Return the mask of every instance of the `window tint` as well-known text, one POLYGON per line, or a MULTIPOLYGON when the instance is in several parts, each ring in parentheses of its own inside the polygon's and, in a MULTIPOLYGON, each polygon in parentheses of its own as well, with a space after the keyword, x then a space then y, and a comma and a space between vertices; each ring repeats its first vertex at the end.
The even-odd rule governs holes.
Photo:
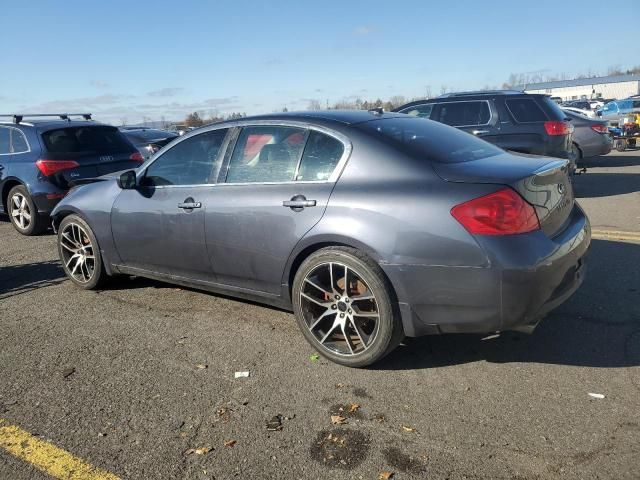
POLYGON ((521 123, 536 122, 542 122, 548 120, 547 116, 533 99, 529 98, 520 98, 516 99, 508 99, 504 102, 516 121, 521 123))
POLYGON ((24 135, 22 132, 16 129, 12 129, 11 133, 12 153, 19 153, 28 152, 29 148, 28 144, 24 135))
POLYGON ((443 163, 456 163, 475 160, 501 154, 503 150, 466 132, 429 120, 406 117, 369 121, 354 126, 409 154, 417 157, 443 163))
POLYGON ((434 105, 435 104, 424 104, 422 105, 415 105, 399 111, 399 113, 402 113, 423 118, 430 118, 434 105))
POLYGON ((46 131, 42 135, 46 148, 49 153, 62 153, 66 154, 81 153, 123 153, 135 150, 130 143, 117 128, 105 126, 83 126, 81 127, 71 127, 46 131))
POLYGON ((147 170, 144 183, 148 185, 198 185, 215 183, 215 176, 218 172, 221 161, 219 155, 227 130, 223 129, 203 133, 187 139, 171 147, 150 165, 147 170))
POLYGON ((10 131, 8 128, 0 127, 0 154, 6 154, 10 153, 10 131))
POLYGON ((311 131, 300 164, 296 178, 297 181, 320 181, 329 179, 331 174, 344 153, 344 146, 340 141, 328 135, 315 131, 311 131))
POLYGON ((230 162, 226 180, 227 183, 283 182, 292 180, 304 147, 306 130, 300 128, 277 126, 256 126, 243 128, 240 134, 230 162))
POLYGON ((483 101, 470 101, 468 102, 453 102, 437 104, 432 119, 448 125, 460 127, 461 126, 483 125, 488 123, 490 118, 490 110, 487 102, 483 101))

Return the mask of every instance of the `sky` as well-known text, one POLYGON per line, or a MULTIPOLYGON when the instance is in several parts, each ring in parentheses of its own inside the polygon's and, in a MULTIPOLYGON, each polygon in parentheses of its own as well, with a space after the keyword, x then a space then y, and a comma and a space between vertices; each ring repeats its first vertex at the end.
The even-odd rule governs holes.
POLYGON ((0 113, 40 113, 90 111, 100 120, 116 124, 140 122, 144 119, 181 120, 191 111, 222 115, 237 112, 256 114, 283 110, 305 110, 312 99, 324 105, 357 98, 376 100, 398 95, 411 98, 440 93, 443 87, 455 91, 501 86, 512 73, 550 75, 605 74, 610 67, 627 68, 640 64, 640 44, 634 35, 631 17, 622 13, 637 9, 639 0, 559 0, 413 1, 395 0, 249 1, 159 0, 59 1, 5 1, 0 9, 0 29, 3 46, 0 61, 0 113), (611 21, 621 24, 614 35, 606 25, 611 21))

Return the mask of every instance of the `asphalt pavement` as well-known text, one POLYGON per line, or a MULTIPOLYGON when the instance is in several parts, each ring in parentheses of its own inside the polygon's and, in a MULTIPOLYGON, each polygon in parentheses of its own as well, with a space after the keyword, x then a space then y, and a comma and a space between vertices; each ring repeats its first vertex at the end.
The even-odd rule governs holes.
MULTIPOLYGON (((54 236, 24 237, 15 232, 5 217, 0 217, 0 444, 3 424, 13 426, 121 479, 377 479, 382 472, 394 473, 394 479, 548 479, 638 479, 640 472, 640 242, 594 235, 585 285, 565 304, 550 314, 532 335, 505 333, 494 339, 470 334, 411 339, 383 361, 369 369, 348 369, 314 357, 289 312, 144 279, 118 278, 101 292, 81 291, 66 281, 57 259, 54 236), (249 372, 248 378, 234 378, 236 372, 249 372)), ((640 232, 640 151, 612 154, 587 161, 589 172, 576 178, 576 193, 591 219, 595 231, 640 232)), ((51 478, 26 461, 0 448, 0 480, 51 478)))

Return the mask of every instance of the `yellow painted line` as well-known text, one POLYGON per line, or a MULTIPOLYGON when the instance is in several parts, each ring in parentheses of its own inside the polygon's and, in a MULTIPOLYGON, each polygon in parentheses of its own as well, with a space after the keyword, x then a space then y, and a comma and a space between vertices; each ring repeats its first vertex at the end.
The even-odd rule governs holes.
POLYGON ((640 242, 640 232, 621 231, 615 230, 592 229, 592 237, 598 239, 609 239, 622 240, 634 242, 640 242))
POLYGON ((16 426, 4 424, 4 420, 0 418, 0 448, 12 455, 34 466, 38 469, 57 479, 72 480, 121 480, 117 476, 95 467, 50 443, 36 437, 16 426))

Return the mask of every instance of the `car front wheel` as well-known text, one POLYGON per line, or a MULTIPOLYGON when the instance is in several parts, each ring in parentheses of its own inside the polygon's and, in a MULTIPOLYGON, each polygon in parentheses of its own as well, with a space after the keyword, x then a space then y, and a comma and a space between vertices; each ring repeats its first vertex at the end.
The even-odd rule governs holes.
POLYGON ((298 324, 307 341, 325 357, 337 363, 352 367, 361 367, 369 365, 379 360, 396 348, 404 336, 400 318, 390 285, 379 266, 368 257, 357 250, 341 247, 328 247, 315 252, 302 263, 296 274, 293 287, 293 305, 298 324))
POLYGON ((98 289, 107 277, 103 264, 97 240, 89 225, 78 215, 73 214, 64 218, 58 229, 58 249, 61 262, 66 275, 74 284, 84 289, 98 289))

